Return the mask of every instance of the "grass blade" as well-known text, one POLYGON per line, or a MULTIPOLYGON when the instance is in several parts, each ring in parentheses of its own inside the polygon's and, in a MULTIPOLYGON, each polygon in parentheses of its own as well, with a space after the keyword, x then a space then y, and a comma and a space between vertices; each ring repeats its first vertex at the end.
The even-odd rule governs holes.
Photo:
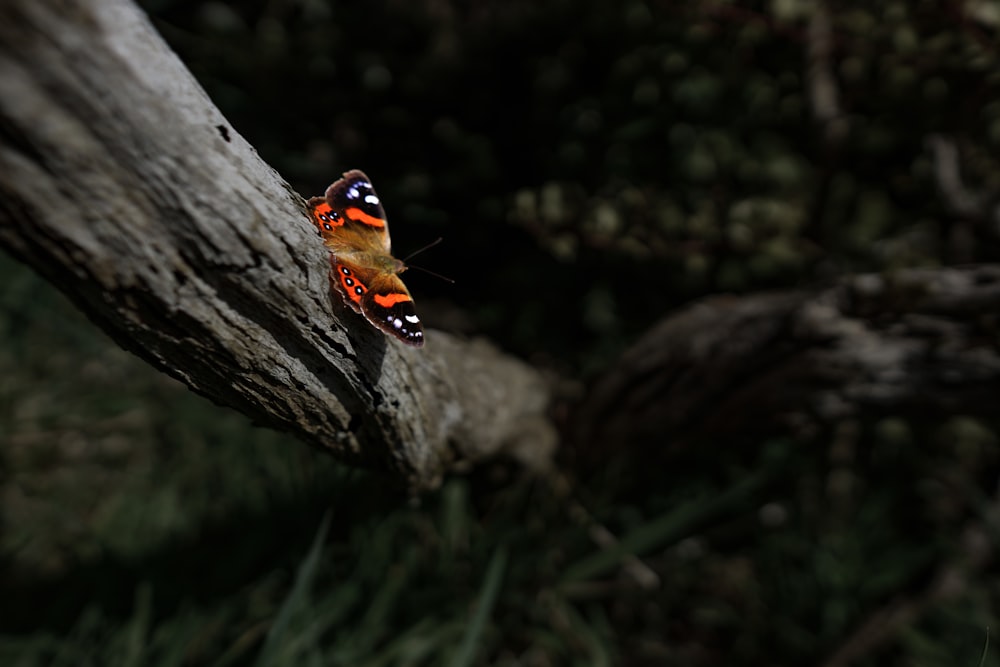
POLYGON ((479 594, 479 602, 465 633, 460 649, 451 662, 449 667, 468 667, 473 664, 476 656, 476 648, 479 643, 485 628, 486 622, 491 614, 497 598, 506 568, 507 555, 506 548, 502 547, 496 551, 489 564, 484 582, 479 594))
POLYGON ((298 570, 294 584, 277 615, 268 633, 263 647, 256 662, 257 667, 265 667, 275 663, 279 647, 286 643, 288 630, 296 613, 308 603, 309 593, 315 578, 330 522, 329 512, 323 519, 309 552, 298 570))

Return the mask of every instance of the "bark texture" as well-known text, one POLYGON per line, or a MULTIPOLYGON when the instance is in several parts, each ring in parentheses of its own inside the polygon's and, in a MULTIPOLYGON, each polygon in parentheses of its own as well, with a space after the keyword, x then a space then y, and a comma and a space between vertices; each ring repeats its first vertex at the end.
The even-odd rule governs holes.
POLYGON ((828 289, 710 298, 666 319, 647 333, 594 388, 572 418, 575 440, 590 451, 627 444, 660 448, 692 440, 771 432, 808 431, 847 419, 891 414, 920 421, 958 414, 995 418, 1000 394, 1000 266, 987 265, 964 268, 904 271, 892 274, 854 276, 828 289))
POLYGON ((430 330, 425 348, 417 351, 388 340, 341 306, 329 291, 327 254, 307 218, 303 202, 229 124, 135 6, 126 0, 9 0, 0 14, 0 243, 55 284, 118 343, 220 404, 231 406, 264 425, 285 430, 348 461, 387 469, 415 487, 430 487, 458 464, 511 450, 544 463, 555 441, 545 414, 549 392, 536 371, 480 342, 467 342, 430 330))

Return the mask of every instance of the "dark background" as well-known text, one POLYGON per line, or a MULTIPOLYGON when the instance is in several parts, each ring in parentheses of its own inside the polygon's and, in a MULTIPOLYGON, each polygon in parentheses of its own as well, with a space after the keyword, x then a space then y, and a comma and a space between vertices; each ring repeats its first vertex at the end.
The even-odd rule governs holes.
MULTIPOLYGON (((0 660, 15 664, 675 665, 790 664, 965 665, 1000 663, 985 637, 996 624, 997 426, 959 413, 921 425, 890 413, 867 421, 836 424, 810 438, 784 435, 761 442, 711 443, 656 470, 643 469, 642 453, 609 442, 601 470, 578 471, 571 501, 503 464, 486 467, 413 504, 375 475, 340 468, 323 456, 198 398, 119 350, 30 271, 5 257, 0 260, 0 415, 2 502, 0 660), (579 501, 660 579, 646 589, 572 517, 579 501), (311 548, 324 514, 330 523, 311 548)), ((413 261, 456 280, 453 285, 413 270, 405 276, 427 325, 490 340, 552 373, 568 401, 658 319, 702 296, 827 283, 848 273, 998 261, 997 223, 941 191, 933 145, 943 140, 957 147, 963 187, 988 203, 1000 192, 1000 20, 988 4, 949 2, 830 3, 830 62, 839 108, 833 126, 816 119, 809 62, 811 11, 797 3, 272 1, 239 3, 152 0, 143 4, 157 27, 240 133, 306 198, 354 167, 368 172, 385 203, 399 257, 443 235, 446 241, 413 261)))

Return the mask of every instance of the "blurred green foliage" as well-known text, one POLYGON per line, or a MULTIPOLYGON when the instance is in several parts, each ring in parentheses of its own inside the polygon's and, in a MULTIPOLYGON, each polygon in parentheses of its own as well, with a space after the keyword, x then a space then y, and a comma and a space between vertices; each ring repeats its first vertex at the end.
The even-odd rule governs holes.
MULTIPOLYGON (((650 467, 647 453, 622 451, 576 480, 579 499, 619 539, 620 549, 598 549, 566 499, 498 464, 457 480, 413 506, 376 476, 352 471, 197 397, 118 350, 37 277, 7 258, 0 261, 0 489, 2 493, 0 663, 14 665, 552 665, 755 664, 978 665, 988 627, 996 627, 996 485, 999 452, 995 426, 958 414, 944 423, 914 424, 889 414, 873 423, 846 423, 807 442, 783 440, 690 452, 650 467), (654 574, 660 584, 645 589, 635 570, 654 574)), ((305 196, 317 193, 347 168, 364 168, 386 202, 400 256, 440 234, 447 239, 420 262, 457 280, 456 286, 406 274, 430 326, 485 334, 521 356, 576 380, 598 370, 668 310, 703 295, 814 283, 848 272, 999 259, 996 224, 942 194, 934 136, 957 147, 963 188, 988 204, 1000 189, 1000 16, 984 2, 831 3, 829 68, 839 105, 833 127, 816 119, 808 63, 812 4, 792 2, 391 2, 147 0, 153 21, 241 134, 305 196)), ((992 649, 983 664, 1000 664, 992 649)))

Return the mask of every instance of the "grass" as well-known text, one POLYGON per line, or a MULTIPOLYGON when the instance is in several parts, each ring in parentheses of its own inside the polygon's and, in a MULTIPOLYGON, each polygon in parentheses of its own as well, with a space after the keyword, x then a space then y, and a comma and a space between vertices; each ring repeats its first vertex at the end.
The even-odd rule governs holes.
POLYGON ((344 469, 285 436, 252 427, 241 416, 209 404, 116 348, 28 270, 4 258, 0 274, 6 285, 0 322, 0 424, 3 434, 3 570, 0 613, 0 663, 12 665, 445 665, 796 664, 821 661, 865 640, 854 664, 905 665, 1000 664, 980 637, 994 622, 997 592, 990 559, 974 559, 975 549, 995 549, 993 486, 999 453, 992 427, 962 418, 924 430, 885 420, 858 428, 848 456, 831 457, 833 441, 748 443, 743 451, 702 449, 659 469, 642 453, 622 453, 601 470, 578 477, 575 495, 618 540, 617 548, 599 549, 542 480, 520 479, 501 463, 454 479, 413 507, 373 475, 344 469), (659 578, 659 586, 645 589, 627 576, 623 562, 637 556, 659 578), (943 594, 937 584, 944 571, 957 578, 943 594))

